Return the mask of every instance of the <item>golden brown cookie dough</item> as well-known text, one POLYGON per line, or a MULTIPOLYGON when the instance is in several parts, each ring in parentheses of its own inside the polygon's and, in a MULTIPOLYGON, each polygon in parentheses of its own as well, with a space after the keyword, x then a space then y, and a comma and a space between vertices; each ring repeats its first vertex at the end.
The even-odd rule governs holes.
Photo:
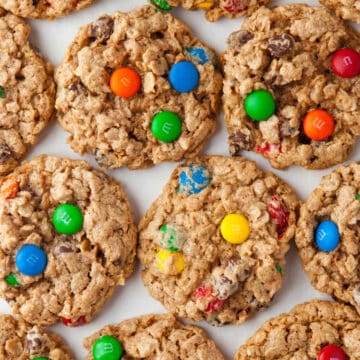
POLYGON ((61 319, 65 325, 74 326, 89 322, 95 314, 101 310, 118 285, 124 285, 134 268, 136 240, 136 231, 128 202, 120 184, 104 173, 90 167, 87 162, 42 155, 24 163, 6 178, 0 178, 0 296, 5 298, 10 305, 14 313, 21 315, 29 323, 40 325, 49 325, 57 323, 61 319), (55 230, 52 219, 55 209, 61 204, 72 204, 80 208, 83 218, 83 227, 73 235, 61 234, 55 230), (35 276, 23 275, 15 262, 20 249, 27 244, 36 245, 45 251, 47 258, 47 265, 43 272, 35 276), (8 275, 13 282, 14 277, 18 284, 9 285, 8 275))
POLYGON ((360 1, 358 0, 319 0, 323 5, 335 11, 336 15, 346 20, 351 20, 356 22, 360 24, 360 1))
MULTIPOLYGON (((255 163, 241 158, 230 158, 219 156, 202 156, 178 166, 160 195, 147 212, 139 226, 139 236, 138 257, 145 268, 142 273, 142 278, 151 295, 160 302, 171 312, 194 321, 207 320, 211 325, 241 324, 248 316, 269 306, 274 295, 281 288, 286 253, 289 248, 289 240, 295 235, 296 213, 299 203, 291 188, 278 177, 270 173, 265 173, 258 169, 255 163), (229 214, 245 215, 250 226, 250 235, 243 243, 233 244, 225 240, 219 231, 222 220, 229 214)), ((244 225, 241 231, 245 233, 244 225)))
MULTIPOLYGON (((317 300, 299 305, 294 308, 288 313, 282 314, 264 323, 260 329, 240 348, 235 356, 235 360, 273 360, 277 359, 290 360, 294 359, 309 360, 318 359, 318 354, 325 346, 334 345, 341 348, 346 354, 349 360, 356 360, 360 358, 360 318, 351 307, 325 301, 317 300)), ((334 356, 333 359, 340 359, 340 357, 334 356)), ((324 357, 325 360, 331 357, 324 357)))
POLYGON ((309 277, 312 284, 315 288, 355 307, 360 315, 360 260, 359 256, 360 252, 360 164, 354 162, 349 165, 342 165, 328 175, 323 178, 319 185, 310 195, 301 208, 296 235, 296 242, 304 269, 309 277), (333 251, 321 251, 317 245, 315 236, 318 225, 324 220, 329 220, 336 224, 341 240, 333 251))
POLYGON ((24 21, 0 8, 0 131, 0 176, 7 173, 15 168, 31 146, 37 142, 40 133, 48 123, 53 113, 55 98, 55 85, 53 79, 53 68, 38 52, 33 50, 28 40, 31 29, 24 21))
POLYGON ((156 359, 201 360, 224 360, 223 356, 213 341, 209 339, 204 331, 200 327, 189 325, 185 325, 179 321, 171 314, 161 315, 152 314, 124 321, 119 324, 106 326, 102 329, 84 340, 84 345, 88 352, 86 359, 91 360, 94 358, 91 354, 95 341, 104 336, 111 336, 116 338, 122 345, 124 353, 120 360, 149 360, 156 359))
POLYGON ((244 22, 240 30, 231 34, 228 39, 228 48, 222 57, 225 74, 223 96, 225 119, 229 136, 230 155, 237 156, 244 150, 256 151, 269 159, 272 166, 278 168, 285 168, 293 164, 312 169, 326 168, 343 161, 348 157, 356 140, 360 133, 360 75, 350 78, 343 78, 334 73, 331 66, 331 59, 335 51, 347 46, 360 53, 360 35, 324 7, 313 7, 303 4, 292 4, 270 9, 264 7, 260 9, 244 22), (328 111, 334 119, 335 127, 333 135, 323 140, 311 140, 303 133, 303 119, 308 112, 318 108, 328 111), (271 93, 276 103, 275 113, 265 121, 254 121, 245 113, 244 102, 247 95, 260 88, 271 93))

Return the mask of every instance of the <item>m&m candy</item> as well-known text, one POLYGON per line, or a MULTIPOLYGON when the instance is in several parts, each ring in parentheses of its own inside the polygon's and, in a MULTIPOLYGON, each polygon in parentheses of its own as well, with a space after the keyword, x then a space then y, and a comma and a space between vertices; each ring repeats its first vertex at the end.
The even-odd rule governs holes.
POLYGON ((83 225, 83 216, 81 210, 77 206, 70 204, 63 204, 58 206, 54 212, 52 217, 52 221, 56 231, 60 233, 69 235, 74 234, 78 232, 82 229, 83 225))
POLYGON ((191 47, 186 50, 187 53, 192 62, 196 63, 200 65, 203 65, 209 62, 213 64, 214 66, 216 63, 216 57, 214 53, 210 51, 203 48, 195 47, 191 47))
POLYGON ((317 245, 320 250, 327 252, 333 251, 338 245, 340 241, 340 236, 338 228, 336 224, 329 220, 327 220, 320 223, 316 229, 315 234, 315 240, 317 245))
POLYGON ((7 200, 14 198, 19 190, 19 184, 17 180, 13 177, 9 177, 4 179, 0 182, 0 197, 2 197, 7 200))
POLYGON ((162 111, 155 115, 152 121, 151 126, 151 130, 154 137, 159 140, 163 142, 169 143, 176 140, 181 134, 182 130, 182 122, 179 116, 173 112, 167 111, 162 111))
POLYGON ((18 280, 16 274, 10 273, 12 274, 7 275, 5 278, 6 283, 11 286, 19 286, 21 285, 18 280))
POLYGON ((163 248, 173 252, 177 252, 180 251, 183 246, 185 242, 185 239, 181 230, 172 225, 169 225, 165 224, 160 227, 160 231, 162 232, 162 238, 160 241, 160 246, 163 248))
POLYGON ((160 271, 167 274, 174 275, 179 274, 184 270, 185 266, 185 262, 184 257, 181 253, 177 252, 173 252, 163 249, 161 249, 158 253, 156 259, 156 264, 160 271))
POLYGON ((177 91, 183 93, 189 92, 193 90, 197 86, 199 82, 199 74, 197 69, 194 64, 188 61, 182 61, 173 65, 170 70, 169 75, 169 80, 172 87, 177 91))
POLYGON ((148 3, 157 10, 161 12, 167 12, 173 9, 173 7, 168 4, 167 0, 148 0, 148 3))
POLYGON ((343 48, 335 52, 331 60, 331 65, 334 72, 337 75, 344 78, 351 78, 356 76, 360 74, 360 54, 356 51, 350 48, 343 48))
POLYGON ((16 266, 20 273, 29 276, 35 276, 41 274, 45 270, 47 263, 47 256, 44 250, 38 246, 31 244, 27 244, 18 250, 15 261, 16 262, 16 266))
POLYGON ((221 0, 220 2, 220 6, 225 10, 229 12, 234 14, 238 13, 247 8, 248 4, 248 3, 242 0, 221 0))
POLYGON ((240 214, 227 214, 223 219, 220 226, 220 232, 224 239, 232 244, 238 244, 242 243, 248 239, 250 232, 250 227, 249 223, 247 219, 244 215, 240 214))
POLYGON ((122 345, 117 338, 108 335, 104 335, 95 341, 92 349, 92 353, 94 360, 121 360, 123 353, 123 349, 122 345))
POLYGON ((305 135, 309 138, 313 140, 324 140, 328 138, 333 134, 335 126, 334 120, 332 116, 326 111, 321 109, 316 109, 308 112, 305 117, 303 123, 303 128, 305 135))
POLYGON ((85 325, 87 323, 86 316, 81 316, 75 320, 66 318, 64 317, 61 318, 62 323, 66 326, 71 326, 73 327, 85 325))
POLYGON ((211 181, 211 176, 209 172, 206 167, 202 165, 191 164, 183 170, 182 170, 179 176, 179 193, 186 193, 190 195, 199 193, 207 187, 211 181))
POLYGON ((274 114, 275 110, 275 101, 271 93, 265 90, 256 90, 252 92, 245 98, 244 105, 246 114, 253 120, 258 121, 263 121, 268 119, 274 114))
POLYGON ((49 358, 45 357, 34 357, 36 358, 31 358, 31 360, 49 360, 49 358))
POLYGON ((202 9, 206 10, 211 9, 214 5, 214 1, 204 1, 202 2, 201 2, 196 5, 198 9, 202 9))
POLYGON ((347 360, 347 358, 346 354, 343 349, 338 346, 334 345, 328 345, 324 347, 323 347, 318 354, 318 356, 317 360, 347 360))
POLYGON ((127 67, 123 67, 115 70, 112 74, 110 78, 110 87, 113 93, 118 96, 122 98, 129 98, 137 94, 140 89, 141 85, 141 79, 138 73, 133 69, 127 67))

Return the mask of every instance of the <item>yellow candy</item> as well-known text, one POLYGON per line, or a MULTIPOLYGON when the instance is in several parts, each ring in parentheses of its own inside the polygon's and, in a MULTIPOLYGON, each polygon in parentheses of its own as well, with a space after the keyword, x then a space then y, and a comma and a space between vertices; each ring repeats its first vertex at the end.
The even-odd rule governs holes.
POLYGON ((223 219, 220 226, 220 230, 221 234, 225 240, 233 244, 239 244, 247 240, 249 236, 250 232, 250 226, 248 221, 246 217, 240 214, 227 214, 223 219))
POLYGON ((163 249, 162 249, 157 253, 156 264, 157 266, 161 272, 171 275, 176 275, 180 273, 184 270, 185 266, 185 260, 183 254, 179 252, 173 252, 163 249))
POLYGON ((200 9, 209 9, 213 7, 214 3, 213 1, 206 1, 202 2, 198 4, 197 3, 197 8, 200 9))

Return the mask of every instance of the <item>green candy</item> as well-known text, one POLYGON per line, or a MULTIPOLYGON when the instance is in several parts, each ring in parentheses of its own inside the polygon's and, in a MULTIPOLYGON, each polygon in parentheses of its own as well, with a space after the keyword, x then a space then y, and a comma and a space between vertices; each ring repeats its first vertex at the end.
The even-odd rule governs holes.
POLYGON ((164 111, 155 115, 152 121, 151 126, 151 131, 155 138, 163 142, 169 143, 177 139, 181 134, 182 128, 182 124, 181 120, 178 115, 172 112, 168 111, 164 111))
POLYGON ((5 90, 1 85, 0 88, 0 98, 5 98, 5 90))
POLYGON ((123 349, 121 344, 116 338, 111 336, 105 335, 96 340, 93 346, 92 353, 94 360, 120 360, 123 354, 123 349))
POLYGON ((176 252, 180 251, 185 241, 181 231, 180 231, 175 227, 168 225, 165 224, 160 227, 160 231, 162 232, 162 238, 160 241, 160 246, 163 248, 168 250, 172 252, 176 252))
POLYGON ((250 118, 256 121, 263 121, 268 119, 274 114, 275 110, 275 101, 273 97, 270 92, 263 90, 256 90, 252 92, 245 98, 244 105, 246 113, 250 118))
POLYGON ((163 12, 167 12, 173 9, 173 7, 168 4, 167 0, 148 0, 148 3, 157 10, 163 12))
POLYGON ((10 274, 9 275, 5 277, 5 281, 6 281, 8 285, 13 286, 20 286, 21 284, 19 283, 15 274, 12 273, 10 274))
POLYGON ((355 196, 357 200, 359 200, 360 202, 360 193, 357 193, 359 194, 355 194, 357 195, 355 196))
POLYGON ((282 268, 278 265, 276 265, 275 268, 277 272, 282 273, 282 268))
POLYGON ((45 357, 37 357, 35 358, 30 359, 32 360, 49 360, 49 358, 45 357))
POLYGON ((58 206, 53 214, 52 219, 53 224, 57 232, 69 235, 74 234, 78 232, 82 229, 83 223, 83 216, 80 209, 76 206, 71 204, 63 204, 58 206))

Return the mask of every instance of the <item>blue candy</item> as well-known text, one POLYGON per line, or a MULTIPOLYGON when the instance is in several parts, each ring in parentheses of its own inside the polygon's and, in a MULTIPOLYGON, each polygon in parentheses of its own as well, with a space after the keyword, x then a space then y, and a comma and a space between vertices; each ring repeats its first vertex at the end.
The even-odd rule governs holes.
POLYGON ((199 193, 208 186, 211 181, 211 177, 208 171, 205 166, 192 164, 185 169, 180 173, 179 178, 179 192, 184 192, 190 195, 199 193))
POLYGON ((35 245, 28 244, 20 248, 16 255, 16 265, 19 272, 25 275, 30 276, 35 276, 41 274, 45 270, 47 263, 47 256, 43 249, 35 245))
POLYGON ((196 63, 200 65, 203 65, 209 62, 210 62, 214 65, 216 65, 216 58, 214 53, 208 50, 201 48, 195 47, 191 47, 193 48, 189 48, 186 50, 192 62, 196 63))
POLYGON ((192 91, 199 83, 199 74, 194 64, 188 61, 183 61, 175 64, 171 67, 169 75, 169 80, 172 87, 177 91, 183 93, 192 91))
POLYGON ((317 245, 320 250, 328 252, 333 251, 338 245, 340 241, 340 236, 338 228, 336 224, 329 220, 327 220, 320 223, 317 228, 315 234, 315 240, 317 245))

